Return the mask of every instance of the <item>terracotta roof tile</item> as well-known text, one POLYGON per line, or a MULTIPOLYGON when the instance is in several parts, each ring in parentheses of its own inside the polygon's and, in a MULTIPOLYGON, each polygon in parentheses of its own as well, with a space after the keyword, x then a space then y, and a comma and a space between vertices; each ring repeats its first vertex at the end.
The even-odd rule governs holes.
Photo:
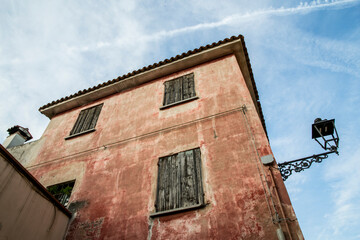
POLYGON ((226 43, 228 43, 240 39, 243 46, 252 83, 254 87, 254 92, 256 97, 258 108, 260 112, 260 117, 265 131, 266 133, 266 128, 261 106, 259 99, 258 92, 255 83, 249 58, 245 44, 243 35, 239 35, 237 36, 233 36, 229 38, 215 42, 211 44, 207 44, 206 46, 202 46, 193 50, 188 51, 170 58, 151 65, 145 66, 142 68, 128 73, 123 75, 116 78, 89 88, 78 91, 78 92, 62 98, 51 102, 39 108, 39 111, 47 108, 70 99, 90 92, 95 90, 115 83, 123 80, 130 77, 141 73, 158 67, 181 59, 196 53, 210 49, 226 43))

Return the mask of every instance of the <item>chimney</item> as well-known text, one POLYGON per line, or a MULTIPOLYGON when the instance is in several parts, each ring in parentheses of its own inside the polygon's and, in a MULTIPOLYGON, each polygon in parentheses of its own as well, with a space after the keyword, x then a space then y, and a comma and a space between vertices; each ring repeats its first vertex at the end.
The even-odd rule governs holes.
POLYGON ((17 125, 8 129, 9 136, 7 137, 3 143, 3 145, 5 148, 9 148, 21 145, 25 142, 33 138, 28 129, 29 128, 25 128, 18 125, 17 125))

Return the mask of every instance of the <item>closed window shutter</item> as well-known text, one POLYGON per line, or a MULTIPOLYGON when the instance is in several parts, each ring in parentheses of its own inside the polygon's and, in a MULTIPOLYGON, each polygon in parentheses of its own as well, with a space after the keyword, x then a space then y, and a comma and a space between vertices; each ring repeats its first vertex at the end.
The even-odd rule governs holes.
POLYGON ((169 102, 171 103, 175 102, 175 81, 170 81, 169 84, 169 102))
POLYGON ((80 113, 74 126, 70 133, 70 135, 72 135, 78 133, 80 130, 86 117, 86 111, 82 110, 80 113))
POLYGON ((169 81, 164 83, 165 88, 164 95, 164 101, 163 105, 167 105, 170 104, 170 83, 169 81))
POLYGON ((189 98, 189 94, 188 79, 185 77, 183 77, 182 80, 182 99, 186 99, 189 98))
POLYGON ((188 84, 189 98, 196 96, 194 82, 194 74, 189 74, 191 75, 184 76, 187 78, 188 84))
POLYGON ((91 128, 89 128, 89 127, 95 112, 95 108, 93 107, 89 109, 88 108, 85 120, 81 128, 80 132, 83 132, 91 128))
POLYGON ((156 208, 158 212, 179 208, 193 206, 199 204, 203 204, 204 200, 201 176, 201 158, 200 149, 197 148, 165 157, 159 159, 158 186, 156 208))
POLYGON ((102 104, 97 106, 96 105, 94 115, 90 124, 89 129, 91 129, 95 128, 97 121, 101 111, 103 105, 102 104))
POLYGON ((73 128, 70 133, 70 136, 76 134, 95 128, 96 124, 102 108, 103 104, 98 105, 81 111, 73 128))
POLYGON ((180 78, 173 80, 174 84, 174 102, 177 102, 183 100, 182 97, 182 89, 181 78, 180 78))
POLYGON ((165 90, 164 91, 164 97, 163 104, 164 106, 194 97, 196 96, 194 80, 194 74, 192 73, 169 81, 168 81, 164 83, 165 90))

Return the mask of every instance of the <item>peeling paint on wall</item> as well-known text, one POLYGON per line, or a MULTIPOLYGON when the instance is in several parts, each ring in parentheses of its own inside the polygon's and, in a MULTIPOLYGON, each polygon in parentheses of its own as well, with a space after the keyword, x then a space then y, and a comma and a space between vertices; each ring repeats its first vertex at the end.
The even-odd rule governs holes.
POLYGON ((76 230, 76 239, 96 239, 100 237, 102 225, 104 221, 104 216, 93 221, 86 220, 88 221, 78 223, 75 228, 76 230))

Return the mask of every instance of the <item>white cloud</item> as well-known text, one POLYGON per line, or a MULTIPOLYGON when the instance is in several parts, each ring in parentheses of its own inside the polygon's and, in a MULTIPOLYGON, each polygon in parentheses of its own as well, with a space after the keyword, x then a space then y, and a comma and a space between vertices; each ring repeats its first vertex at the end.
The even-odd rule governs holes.
MULTIPOLYGON (((128 3, 114 1, 100 4, 95 2, 84 4, 77 3, 67 4, 63 2, 51 2, 45 1, 34 4, 30 2, 16 2, 10 1, 2 4, 3 13, 0 17, 0 51, 1 55, 0 62, 0 94, 5 101, 0 102, 2 117, 0 124, 0 135, 3 140, 7 134, 5 130, 13 125, 18 124, 29 128, 35 139, 40 137, 47 123, 47 118, 37 112, 38 108, 50 101, 55 100, 119 75, 119 72, 125 72, 134 67, 134 63, 141 64, 143 58, 142 53, 147 46, 131 42, 130 36, 136 38, 138 33, 143 31, 138 17, 133 15, 133 11, 137 12, 135 0, 128 3), (118 35, 127 36, 123 39, 130 39, 120 50, 107 48, 106 40, 118 35), (85 45, 90 45, 95 41, 95 46, 104 50, 82 53, 69 51, 68 46, 85 45)), ((145 16, 140 20, 146 20, 145 16)))
POLYGON ((304 191, 303 186, 305 184, 308 182, 308 177, 304 176, 304 174, 300 173, 293 172, 293 174, 286 180, 286 184, 287 190, 290 196, 291 196, 291 200, 293 203, 297 201, 301 200, 301 196, 304 191))
MULTIPOLYGON (((360 145, 356 145, 352 148, 356 150, 351 154, 347 154, 351 151, 346 151, 346 154, 342 155, 340 151, 339 160, 330 165, 329 166, 326 173, 326 180, 332 185, 332 201, 334 205, 329 210, 327 215, 325 216, 327 221, 327 226, 320 235, 324 239, 337 239, 341 238, 341 234, 349 229, 354 229, 354 227, 359 226, 360 218, 359 211, 360 213, 360 184, 359 175, 357 169, 360 153, 360 145)), ((359 235, 360 231, 357 228, 358 233, 359 235)))

